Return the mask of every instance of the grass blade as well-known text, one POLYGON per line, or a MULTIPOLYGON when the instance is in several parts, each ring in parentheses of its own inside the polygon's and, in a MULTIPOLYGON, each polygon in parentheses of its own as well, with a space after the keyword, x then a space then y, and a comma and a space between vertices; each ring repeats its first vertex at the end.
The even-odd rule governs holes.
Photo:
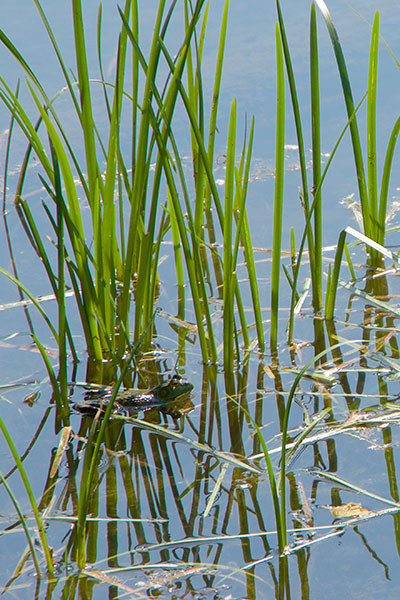
POLYGON ((385 230, 388 194, 389 184, 394 152, 400 129, 400 116, 396 121, 392 131, 387 149, 382 176, 381 190, 379 203, 378 234, 377 241, 383 246, 385 242, 385 230))
POLYGON ((369 212, 368 196, 365 175, 363 159, 360 139, 357 122, 355 115, 353 98, 350 81, 343 52, 336 29, 324 0, 315 0, 324 18, 328 30, 335 55, 340 76, 347 113, 350 124, 350 130, 357 176, 358 185, 363 216, 365 234, 372 238, 371 231, 371 220, 369 212))
POLYGON ((371 37, 369 62, 368 85, 367 114, 367 149, 368 181, 368 193, 371 222, 371 237, 378 242, 378 231, 382 224, 378 223, 378 199, 377 176, 376 136, 376 114, 377 92, 378 55, 379 35, 379 12, 375 14, 371 37))
POLYGON ((5 425, 0 416, 0 428, 6 441, 17 467, 19 473, 25 487, 35 518, 43 551, 45 557, 49 575, 52 575, 54 567, 52 557, 51 551, 48 545, 44 527, 28 477, 20 459, 17 450, 5 425))
POLYGON ((313 290, 313 304, 314 312, 317 313, 322 309, 322 210, 321 187, 321 166, 320 113, 319 78, 317 30, 315 10, 315 6, 313 3, 311 7, 310 30, 310 72, 311 94, 312 149, 313 183, 313 190, 318 190, 313 202, 314 210, 314 263, 311 270, 313 290))
POLYGON ((277 79, 276 118, 276 139, 275 162, 275 182, 274 205, 273 230, 272 270, 271 277, 271 314, 270 347, 272 352, 276 352, 277 346, 279 299, 280 271, 283 205, 284 173, 285 118, 285 88, 283 58, 281 33, 278 24, 276 27, 276 57, 277 79))
POLYGON ((18 502, 4 477, 0 474, 0 481, 6 490, 15 509, 20 519, 21 524, 24 530, 35 567, 37 576, 40 577, 41 574, 38 560, 35 549, 35 543, 30 534, 28 528, 25 518, 21 510, 18 502))
POLYGON ((234 185, 235 159, 236 121, 236 103, 234 99, 231 108, 227 149, 226 167, 225 188, 225 201, 224 214, 225 218, 223 234, 224 236, 224 262, 223 266, 224 272, 223 307, 223 329, 224 351, 224 366, 225 372, 233 373, 234 350, 233 346, 234 336, 234 295, 235 289, 232 259, 232 231, 233 209, 234 185))

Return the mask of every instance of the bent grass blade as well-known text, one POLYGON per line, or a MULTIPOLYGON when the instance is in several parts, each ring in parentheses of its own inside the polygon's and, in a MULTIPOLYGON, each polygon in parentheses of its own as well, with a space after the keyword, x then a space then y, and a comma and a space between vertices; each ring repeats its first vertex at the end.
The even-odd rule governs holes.
POLYGON ((8 430, 0 416, 0 428, 6 441, 14 460, 28 496, 35 518, 41 544, 45 558, 49 575, 53 575, 54 566, 52 557, 52 553, 47 541, 45 530, 30 482, 8 430))
POLYGON ((0 472, 0 479, 1 483, 5 488, 16 511, 17 512, 27 540, 30 551, 35 567, 37 576, 40 577, 41 573, 38 559, 35 548, 35 543, 29 531, 26 520, 22 512, 18 502, 13 493, 7 482, 4 478, 0 472))

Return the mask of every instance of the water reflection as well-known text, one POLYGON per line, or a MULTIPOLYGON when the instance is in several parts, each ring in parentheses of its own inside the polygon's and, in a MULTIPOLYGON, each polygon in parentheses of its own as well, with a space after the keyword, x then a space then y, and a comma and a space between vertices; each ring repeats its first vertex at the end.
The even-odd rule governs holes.
MULTIPOLYGON (((42 391, 40 402, 32 406, 24 405, 25 389, 3 393, 5 419, 19 445, 21 430, 26 438, 19 457, 33 475, 35 491, 56 565, 56 576, 50 581, 38 577, 32 590, 32 566, 27 552, 21 557, 21 522, 9 507, 0 542, 10 556, 7 565, 8 592, 31 598, 91 598, 132 594, 136 597, 215 598, 240 597, 255 599, 340 595, 352 597, 345 586, 354 581, 361 595, 370 580, 359 573, 370 572, 384 596, 386 581, 391 577, 391 594, 398 584, 397 563, 400 546, 396 460, 400 416, 396 384, 387 377, 398 373, 397 317, 390 311, 390 284, 397 296, 397 283, 367 264, 363 293, 387 303, 387 308, 368 302, 359 309, 359 295, 351 292, 342 322, 325 322, 305 308, 296 325, 297 343, 288 348, 283 341, 276 357, 260 356, 254 351, 239 349, 234 373, 207 366, 200 372, 195 328, 187 326, 183 288, 178 290, 177 316, 160 317, 158 355, 127 372, 124 384, 144 387, 154 385, 170 371, 173 362, 195 383, 195 411, 177 420, 154 410, 137 419, 115 415, 109 422, 94 466, 85 521, 76 522, 93 446, 103 421, 59 409, 45 382, 37 388, 42 391), (321 359, 307 379, 303 378, 295 395, 287 448, 292 453, 286 479, 289 502, 286 518, 288 546, 280 556, 272 499, 260 440, 248 413, 264 433, 276 477, 279 471, 280 447, 285 408, 294 375, 311 357, 338 343, 328 354, 328 365, 321 359), (362 504, 357 515, 338 517, 331 511, 355 502, 362 504), (86 565, 79 571, 76 565, 83 536, 86 565), (67 436, 60 465, 54 467, 62 434, 67 436), (161 358, 164 346, 178 348, 174 358, 161 358)), ((215 301, 215 322, 219 322, 223 278, 211 210, 205 213, 212 259, 201 256, 210 295, 215 301)), ((100 381, 105 384, 115 382, 115 367, 90 361, 86 367, 86 382, 100 381)), ((17 468, 13 465, 3 476, 13 489, 21 490, 17 468)), ((30 332, 36 331, 29 310, 24 310, 30 332)), ((77 386, 71 386, 71 402, 79 393, 77 386)), ((76 383, 78 374, 71 369, 71 379, 76 383)), ((282 332, 287 323, 282 315, 282 332)), ((2 484, 1 494, 8 498, 2 484)))

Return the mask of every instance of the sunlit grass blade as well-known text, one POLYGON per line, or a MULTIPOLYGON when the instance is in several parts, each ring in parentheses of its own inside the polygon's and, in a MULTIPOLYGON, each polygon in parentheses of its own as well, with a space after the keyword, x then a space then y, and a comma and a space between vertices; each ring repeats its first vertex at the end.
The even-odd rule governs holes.
POLYGON ((271 277, 271 313, 270 346, 272 352, 276 352, 277 346, 279 307, 280 267, 281 263, 281 249, 283 206, 284 172, 285 119, 285 89, 283 57, 281 36, 278 24, 276 27, 276 57, 277 79, 276 118, 276 139, 275 162, 275 189, 274 200, 273 233, 272 268, 271 277))
POLYGON ((60 139, 45 110, 41 106, 40 101, 31 87, 31 92, 36 104, 45 124, 55 151, 62 175, 65 188, 65 192, 68 200, 68 208, 74 228, 78 233, 78 237, 74 236, 74 231, 69 231, 71 242, 73 245, 78 272, 83 294, 87 305, 87 311, 88 329, 91 335, 86 339, 89 349, 89 353, 100 361, 102 358, 102 346, 95 316, 98 311, 96 307, 97 300, 87 262, 80 240, 84 240, 84 230, 74 178, 65 152, 60 139))
POLYGON ((336 251, 334 264, 332 272, 329 272, 328 281, 326 290, 325 307, 325 318, 329 320, 333 318, 337 291, 344 246, 346 237, 346 232, 342 231, 340 235, 336 251))
MULTIPOLYGON (((204 140, 205 122, 205 115, 202 76, 202 57, 209 5, 207 4, 204 12, 199 39, 197 39, 196 30, 193 37, 194 44, 194 54, 190 46, 188 48, 186 63, 188 98, 192 112, 197 116, 198 126, 204 140), (195 60, 193 64, 193 53, 195 60)), ((191 131, 192 157, 195 188, 195 198, 194 223, 196 234, 202 238, 204 234, 202 226, 204 219, 204 190, 205 174, 204 169, 197 146, 197 140, 192 129, 191 131)), ((186 0, 185 5, 185 27, 187 28, 189 24, 192 11, 190 7, 190 3, 186 0)))
MULTIPOLYGON (((113 101, 111 110, 108 143, 106 154, 106 174, 103 188, 99 179, 99 190, 96 194, 96 203, 100 204, 100 198, 97 198, 97 193, 101 194, 102 211, 94 228, 99 233, 95 238, 96 249, 95 256, 98 267, 96 271, 97 279, 96 287, 102 298, 104 323, 107 331, 115 331, 115 322, 116 318, 114 300, 117 296, 117 281, 123 278, 123 270, 121 252, 118 246, 117 233, 117 222, 115 196, 116 181, 118 176, 117 169, 124 173, 126 168, 120 149, 120 130, 122 118, 122 103, 124 87, 126 58, 127 52, 127 30, 122 27, 118 45, 113 101), (109 282, 107 286, 103 286, 101 280, 109 282), (109 288, 111 294, 106 293, 109 288)), ((121 247, 124 240, 124 212, 122 206, 118 214, 121 222, 121 247)), ((125 14, 128 19, 131 2, 128 0, 125 5, 125 14)), ((119 355, 123 352, 123 345, 120 341, 119 355)), ((125 326, 127 321, 124 314, 122 321, 125 326)), ((123 256, 126 252, 122 251, 123 256)))
POLYGON ((232 259, 232 245, 233 243, 232 232, 234 185, 236 134, 236 103, 234 99, 231 109, 227 147, 225 187, 225 202, 224 213, 225 219, 223 232, 224 238, 224 259, 223 263, 224 277, 223 302, 223 319, 224 361, 224 368, 226 372, 233 373, 234 349, 233 345, 234 337, 234 295, 235 289, 232 259))
POLYGON ((242 161, 245 157, 244 169, 236 178, 236 194, 240 198, 240 202, 235 201, 235 215, 239 210, 239 216, 237 223, 236 249, 234 252, 234 262, 236 265, 239 239, 243 244, 246 267, 248 274, 258 341, 258 346, 261 352, 264 352, 265 342, 264 329, 262 319, 259 291, 253 248, 247 214, 245 208, 250 170, 250 166, 253 146, 254 132, 254 117, 251 123, 249 138, 247 148, 247 152, 245 155, 245 141, 242 153, 242 161))
MULTIPOLYGON (((291 286, 292 290, 291 305, 288 327, 288 341, 291 342, 293 334, 294 320, 294 307, 298 300, 297 287, 297 283, 300 272, 300 267, 307 234, 307 229, 305 228, 303 232, 302 237, 297 254, 297 258, 293 267, 293 280, 291 286)), ((315 204, 318 200, 320 189, 327 174, 341 142, 352 120, 362 105, 368 94, 365 94, 355 109, 354 113, 346 123, 335 144, 323 171, 318 185, 314 192, 314 198, 307 220, 310 221, 312 216, 315 204)), ((293 252, 293 243, 292 245, 292 254, 293 252)))
POLYGON ((314 261, 310 261, 311 263, 313 294, 313 304, 314 312, 318 313, 322 307, 322 209, 321 186, 321 138, 319 79, 319 67, 317 33, 317 28, 315 10, 315 6, 313 3, 311 7, 310 30, 310 72, 311 96, 312 149, 313 190, 319 190, 314 196, 315 202, 313 202, 314 210, 314 261))
POLYGON ((89 77, 86 52, 86 48, 81 0, 72 0, 75 47, 75 54, 77 62, 78 78, 78 83, 80 94, 82 129, 84 139, 89 195, 88 199, 91 206, 95 199, 93 195, 96 189, 97 169, 95 138, 89 77))
POLYGON ((368 176, 368 194, 371 222, 371 229, 370 234, 373 239, 378 241, 378 231, 382 228, 382 224, 378 224, 378 196, 377 173, 376 136, 377 77, 378 69, 379 24, 379 13, 377 12, 375 16, 372 30, 371 39, 369 61, 368 84, 367 113, 367 154, 368 176))
POLYGON ((301 199, 306 222, 306 227, 311 266, 311 271, 314 270, 313 264, 314 258, 314 236, 308 219, 310 211, 309 206, 309 196, 307 176, 307 172, 304 143, 304 137, 296 84, 294 74, 294 70, 292 62, 283 18, 279 0, 276 0, 276 5, 278 16, 282 47, 288 81, 296 131, 298 145, 302 190, 301 191, 301 199))
POLYGON ((59 403, 64 409, 64 416, 66 419, 67 407, 67 349, 66 345, 67 325, 65 298, 65 265, 64 242, 64 201, 62 195, 61 177, 58 162, 53 147, 51 147, 54 175, 54 182, 57 210, 57 269, 58 275, 57 280, 58 284, 57 289, 58 323, 59 366, 59 374, 58 376, 59 386, 53 388, 59 397, 59 403))
MULTIPOLYGON (((208 142, 207 152, 209 165, 213 166, 214 160, 215 139, 217 128, 217 121, 219 101, 221 87, 222 71, 225 48, 229 7, 229 0, 225 0, 223 14, 221 24, 215 73, 210 116, 208 142)), ((207 181, 207 187, 205 195, 205 205, 206 209, 210 209, 211 192, 209 179, 207 181)))
MULTIPOLYGON (((198 126, 196 115, 194 114, 186 92, 180 80, 176 76, 175 82, 184 105, 185 109, 198 144, 198 150, 202 159, 207 178, 207 182, 211 188, 211 192, 220 225, 222 231, 224 221, 223 210, 215 180, 213 173, 213 166, 209 161, 202 136, 198 126)), ((168 63, 169 68, 173 71, 175 70, 174 62, 171 57, 166 47, 162 44, 163 51, 168 63)))
POLYGON ((382 245, 384 245, 385 239, 385 229, 387 209, 388 194, 389 184, 392 167, 394 153, 400 129, 400 116, 396 121, 391 133, 386 153, 383 171, 379 204, 378 233, 377 241, 382 245))
MULTIPOLYGON (((141 216, 144 213, 148 172, 149 167, 147 163, 149 159, 147 150, 151 129, 150 119, 151 109, 154 93, 154 85, 160 53, 159 39, 165 5, 165 1, 160 1, 157 12, 147 67, 145 73, 145 80, 143 96, 142 113, 138 135, 136 159, 132 187, 132 196, 135 201, 130 212, 126 252, 126 257, 123 276, 123 287, 120 302, 121 310, 125 319, 129 312, 130 292, 131 280, 138 267, 138 246, 141 216)), ((135 50, 137 42, 121 10, 120 11, 122 20, 135 50)), ((140 331, 136 326, 134 336, 135 342, 140 336, 140 331)), ((136 324, 141 322, 140 316, 136 314, 136 324)))
MULTIPOLYGON (((145 107, 149 100, 145 93, 153 95, 158 105, 160 121, 152 114, 152 106, 148 106, 147 113, 142 117, 141 126, 146 126, 143 135, 143 142, 146 142, 150 126, 159 151, 156 166, 154 179, 156 183, 153 187, 152 203, 150 207, 150 214, 148 228, 150 241, 154 232, 157 198, 156 193, 162 170, 168 169, 167 182, 169 186, 175 187, 172 181, 169 154, 166 147, 171 131, 171 121, 175 106, 179 88, 178 83, 181 78, 187 55, 190 40, 193 34, 195 25, 199 17, 202 2, 197 2, 191 20, 186 28, 185 39, 177 58, 176 62, 171 69, 172 76, 161 100, 154 83, 155 70, 159 59, 158 55, 161 47, 166 56, 165 48, 161 37, 153 39, 153 44, 148 63, 145 63, 144 59, 138 48, 135 38, 122 14, 120 14, 134 48, 138 54, 138 58, 145 73, 148 90, 145 89, 144 97, 145 107), (147 119, 147 126, 143 120, 147 119)), ((131 219, 126 257, 128 257, 135 238, 135 221, 131 219)), ((140 315, 136 312, 135 340, 140 332, 138 325, 140 321, 140 315)), ((140 166, 136 165, 135 178, 140 178, 140 166)), ((138 155, 140 153, 141 133, 139 133, 138 155)), ((141 251, 140 258, 145 260, 147 255, 141 251)), ((126 302, 127 297, 123 292, 122 303, 126 302)), ((180 212, 180 208, 177 203, 174 210, 180 212)), ((135 197, 135 180, 132 193, 135 197)), ((127 272, 131 267, 128 258, 127 272)), ((136 305, 136 311, 140 310, 140 306, 136 305)), ((139 197, 144 196, 143 191, 139 197)))
POLYGON ((395 264, 399 264, 399 257, 393 252, 362 233, 349 226, 347 226, 345 231, 374 250, 390 260, 392 260, 395 264))
POLYGON ((354 104, 349 75, 347 69, 343 52, 336 29, 324 0, 315 0, 323 16, 330 36, 338 67, 348 116, 350 124, 350 130, 357 176, 357 180, 363 217, 364 229, 367 236, 372 237, 371 233, 371 220, 369 212, 369 206, 363 158, 357 120, 354 113, 354 104))
MULTIPOLYGON (((182 187, 187 215, 183 215, 169 157, 165 157, 166 162, 163 163, 164 172, 168 185, 171 201, 176 217, 176 224, 178 228, 187 270, 197 322, 200 344, 204 361, 208 361, 210 356, 213 362, 217 362, 217 356, 210 309, 207 300, 206 286, 200 258, 200 240, 196 235, 190 203, 183 172, 183 168, 175 140, 171 137, 170 141, 174 149, 174 155, 182 187), (191 241, 191 246, 187 233, 187 226, 186 219, 188 223, 191 241), (205 330, 203 320, 204 316, 207 324, 207 335, 205 330)), ((162 152, 159 157, 163 157, 162 152)))
MULTIPOLYGON (((199 245, 200 240, 196 234, 188 196, 181 166, 181 161, 171 131, 167 131, 174 149, 175 160, 178 167, 178 172, 181 180, 185 201, 193 247, 193 259, 190 255, 190 249, 186 239, 185 225, 175 186, 174 179, 168 154, 162 151, 163 145, 153 116, 152 118, 153 129, 160 152, 159 158, 164 161, 164 172, 170 189, 178 224, 183 245, 196 312, 199 331, 203 330, 202 321, 203 317, 200 303, 195 299, 199 297, 198 280, 200 284, 200 293, 204 300, 203 307, 207 323, 212 360, 216 361, 215 341, 212 333, 212 326, 206 294, 203 271, 200 258, 199 245)), ((219 204, 218 194, 211 168, 208 162, 201 134, 198 129, 197 122, 188 98, 182 87, 179 74, 182 65, 175 65, 161 40, 159 40, 173 76, 173 81, 183 100, 195 134, 197 139, 209 182, 212 187, 214 198, 218 199, 217 205, 219 209, 218 213, 222 222, 222 211, 219 204)), ((203 357, 208 357, 204 337, 201 341, 203 357)), ((143 57, 140 64, 147 70, 143 57)), ((130 34, 131 41, 135 46, 135 41, 130 34)), ((123 22, 127 28, 128 23, 123 22)), ((162 101, 158 100, 159 106, 162 101)), ((162 103, 161 107, 164 112, 162 103)))

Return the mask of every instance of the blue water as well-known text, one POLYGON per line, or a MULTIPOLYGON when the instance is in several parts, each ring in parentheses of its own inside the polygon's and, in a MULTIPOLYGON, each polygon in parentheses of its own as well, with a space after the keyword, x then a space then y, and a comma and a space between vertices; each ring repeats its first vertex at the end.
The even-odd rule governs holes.
MULTIPOLYGON (((145 525, 142 538, 133 526, 101 524, 95 567, 107 569, 113 561, 108 558, 117 541, 123 567, 141 560, 176 562, 180 567, 199 560, 219 563, 220 571, 192 575, 186 572, 162 586, 161 597, 220 598, 276 598, 274 582, 278 572, 276 557, 255 568, 256 583, 234 570, 268 554, 262 540, 257 538, 248 545, 236 538, 220 543, 201 542, 201 537, 225 533, 234 535, 246 529, 237 506, 245 507, 250 532, 262 530, 258 517, 261 513, 266 530, 274 528, 269 490, 265 472, 260 477, 229 467, 210 517, 202 518, 222 462, 183 444, 168 442, 164 451, 162 437, 126 426, 113 453, 103 456, 100 468, 100 516, 106 516, 116 507, 119 517, 131 515, 132 499, 127 492, 137 483, 143 518, 166 513, 171 521, 165 526, 145 525), (174 550, 138 552, 137 545, 161 540, 184 540, 174 550), (115 476, 119 493, 110 507, 106 502, 105 478, 108 484, 115 476), (168 476, 164 457, 172 457, 174 479, 168 476), (190 530, 198 539, 185 545, 190 530), (255 498, 261 507, 257 514, 255 498)), ((275 8, 273 2, 235 0, 231 3, 216 148, 220 181, 224 179, 223 160, 230 107, 233 96, 238 102, 239 148, 245 122, 255 115, 256 132, 248 197, 248 211, 254 246, 266 250, 271 247, 275 120, 275 8)), ((391 515, 369 521, 290 557, 292 598, 397 598, 400 583, 398 575, 398 523, 391 515)), ((24 313, 20 308, 0 311, 0 348, 1 384, 25 383, 23 387, 1 390, 1 413, 22 456, 31 440, 35 440, 26 460, 28 473, 38 473, 33 482, 35 496, 39 502, 59 432, 55 427, 50 388, 41 357, 31 345, 24 313), (22 401, 32 390, 41 394, 32 409, 22 401)), ((318 448, 328 469, 337 456, 337 475, 388 498, 395 499, 397 450, 400 438, 397 423, 391 427, 392 440, 383 439, 381 429, 362 430, 360 438, 341 436, 333 447, 321 442, 318 448)), ((1 7, 2 28, 26 58, 52 97, 64 82, 32 1, 14 0, 1 7)), ((359 101, 366 90, 371 25, 378 2, 370 0, 353 2, 328 2, 347 60, 355 102, 359 101)), ((209 385, 203 382, 198 346, 186 342, 186 371, 195 385, 195 411, 185 423, 184 434, 190 439, 206 441, 215 448, 229 451, 233 444, 226 421, 223 375, 219 374, 217 385, 221 413, 201 413, 201 407, 213 408, 209 385), (211 414, 218 425, 208 423, 211 414)), ((334 245, 343 226, 356 223, 339 200, 358 191, 348 136, 343 141, 324 186, 324 245, 334 245)), ((323 161, 330 152, 347 120, 331 45, 322 18, 318 17, 322 99, 323 161)), ((308 39, 310 2, 281 1, 294 66, 306 136, 305 148, 311 147, 309 106, 308 39)), ((382 508, 382 504, 318 480, 306 472, 317 461, 312 445, 295 461, 296 490, 292 490, 293 514, 298 490, 303 485, 317 525, 331 525, 334 520, 327 507, 340 497, 342 502, 361 502, 371 509, 382 508)), ((8 216, 21 275, 34 295, 50 293, 30 247, 20 231, 11 200, 24 148, 23 140, 16 134, 10 162, 8 216)), ((388 137, 398 114, 400 71, 382 42, 379 67, 378 151, 382 165, 388 137)), ((267 440, 279 432, 279 401, 267 368, 260 378, 257 357, 250 360, 246 399, 253 414, 261 410, 267 440)), ((298 236, 304 225, 298 197, 299 177, 295 135, 288 93, 287 100, 287 141, 284 248, 289 248, 289 231, 292 226, 298 236)), ((382 379, 368 373, 366 383, 353 372, 332 397, 320 393, 324 401, 332 401, 335 417, 340 421, 348 416, 350 397, 355 403, 361 394, 360 410, 379 406, 383 393, 382 379)), ((56 487, 53 515, 73 512, 73 488, 78 476, 81 438, 71 440, 69 460, 64 460, 56 487)), ((56 3, 42 2, 68 67, 74 69, 70 2, 56 3)), ((211 91, 223 1, 211 0, 203 73, 206 94, 211 91)), ((112 74, 116 59, 115 34, 120 24, 114 1, 103 4, 103 57, 106 74, 112 74)), ((400 60, 400 13, 395 2, 379 0, 381 35, 400 60)), ((0 554, 5 573, 1 586, 10 578, 26 546, 20 530, 0 536, 0 554)), ((96 53, 97 1, 85 0, 84 5, 90 69, 94 80, 98 77, 96 53)), ((157 321, 162 370, 174 369, 176 337, 167 321, 157 321)), ((168 312, 175 310, 171 253, 163 249, 161 305, 168 312)), ((21 97, 29 104, 29 95, 21 72, 4 49, 0 47, 0 74, 13 88, 22 77, 21 97)), ((305 383, 293 412, 293 428, 302 423, 304 405, 311 416, 323 408, 314 406, 313 385, 305 383)), ((157 2, 141 2, 141 38, 144 48, 149 43, 157 2)), ((51 523, 49 536, 60 561, 60 550, 70 525, 51 523)), ((354 325, 354 339, 361 338, 364 302, 360 301, 345 315, 354 325)), ((150 571, 118 577, 133 587, 157 585, 150 571)), ((85 380, 85 347, 77 322, 71 318, 81 359, 77 380, 85 380)), ((0 166, 4 155, 9 115, 0 104, 0 166)), ((298 320, 297 341, 312 340, 312 320, 306 316, 298 320)), ((9 481, 25 512, 30 515, 30 507, 17 474, 9 481)), ((1 490, 1 512, 5 517, 4 529, 16 520, 10 500, 1 490)), ((30 572, 19 579, 25 587, 14 592, 15 597, 32 599, 33 579, 30 572)), ((35 175, 26 186, 38 208, 45 196, 35 175)), ((18 299, 13 285, 2 279, 0 305, 18 299)), ((2 440, 0 447, 0 472, 6 475, 14 463, 2 440)), ((94 587, 92 598, 117 597, 115 587, 102 583, 94 587)), ((35 319, 37 337, 48 341, 50 357, 55 349, 43 320, 35 319)), ((3 226, 0 232, 0 266, 11 269, 3 226)), ((397 151, 389 199, 397 199, 400 183, 397 151)), ((255 444, 251 426, 244 425, 243 436, 246 455, 252 454, 255 444)), ((176 124, 183 154, 191 152, 186 127, 176 124)), ((289 352, 284 343, 285 314, 282 318, 282 366, 290 366, 289 352)), ((312 349, 304 347, 295 358, 301 366, 312 354, 312 349)), ((57 106, 67 123, 72 108, 61 100, 57 106)), ((263 305, 269 303, 268 279, 261 284, 263 305)), ((107 122, 100 99, 95 114, 100 124, 107 122)), ((397 382, 388 383, 389 400, 396 401, 397 382)), ((360 132, 365 143, 365 107, 360 112, 360 132)), ((287 395, 293 375, 283 372, 283 387, 287 395)), ((81 416, 72 415, 73 432, 80 432, 81 416)), ((65 582, 61 579, 52 598, 60 597, 65 582)), ((276 538, 271 534, 268 539, 272 555, 276 550, 276 538)), ((79 145, 78 132, 70 121, 72 139, 79 145)), ((52 319, 57 317, 52 302, 45 305, 52 319)), ((350 338, 349 330, 339 325, 339 335, 350 338)), ((339 300, 342 318, 347 294, 339 300)), ((80 388, 73 389, 73 399, 84 393, 80 388)), ((366 258, 359 252, 356 258, 362 263, 366 258)), ((44 585, 37 597, 46 597, 44 585)), ((169 42, 174 45, 174 32, 170 32, 169 42)), ((391 293, 398 294, 395 281, 391 293)))

